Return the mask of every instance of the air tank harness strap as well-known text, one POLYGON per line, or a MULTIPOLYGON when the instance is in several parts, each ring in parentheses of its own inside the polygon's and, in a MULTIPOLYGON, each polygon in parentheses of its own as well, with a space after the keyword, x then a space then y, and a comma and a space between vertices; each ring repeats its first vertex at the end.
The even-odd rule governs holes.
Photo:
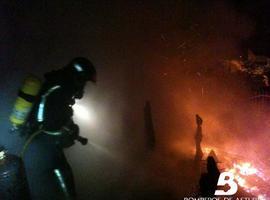
POLYGON ((41 125, 37 131, 36 131, 31 135, 30 136, 26 141, 20 153, 20 157, 23 158, 26 151, 33 140, 33 139, 44 131, 42 126, 41 125))

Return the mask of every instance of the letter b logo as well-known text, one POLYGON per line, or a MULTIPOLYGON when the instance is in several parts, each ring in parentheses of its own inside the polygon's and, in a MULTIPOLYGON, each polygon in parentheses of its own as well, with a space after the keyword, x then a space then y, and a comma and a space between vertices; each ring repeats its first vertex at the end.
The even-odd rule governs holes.
POLYGON ((228 184, 230 188, 229 190, 225 192, 224 190, 217 190, 215 191, 215 195, 219 196, 226 195, 233 195, 237 192, 238 188, 238 186, 236 182, 234 182, 234 175, 232 173, 228 172, 222 172, 219 177, 219 179, 217 185, 220 186, 226 186, 224 185, 228 184))

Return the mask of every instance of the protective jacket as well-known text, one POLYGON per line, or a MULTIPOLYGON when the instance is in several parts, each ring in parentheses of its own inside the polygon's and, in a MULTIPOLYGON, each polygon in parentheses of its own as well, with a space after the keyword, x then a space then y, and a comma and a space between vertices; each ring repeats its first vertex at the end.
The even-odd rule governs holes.
POLYGON ((29 123, 31 128, 30 135, 41 129, 42 131, 32 142, 25 154, 26 164, 28 168, 30 187, 33 193, 34 199, 75 199, 76 194, 75 189, 74 180, 71 168, 68 163, 63 152, 63 148, 69 147, 74 144, 74 140, 78 138, 79 130, 78 126, 72 120, 73 113, 72 106, 75 102, 75 98, 82 97, 85 84, 85 82, 78 83, 74 83, 74 79, 68 70, 63 69, 55 71, 45 74, 45 80, 38 99, 29 119, 29 123))

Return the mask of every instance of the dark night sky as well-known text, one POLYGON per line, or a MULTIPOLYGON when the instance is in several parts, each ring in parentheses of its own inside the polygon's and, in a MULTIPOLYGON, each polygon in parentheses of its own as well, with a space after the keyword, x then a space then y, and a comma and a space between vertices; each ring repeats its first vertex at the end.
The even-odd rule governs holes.
POLYGON ((248 47, 253 49, 260 54, 264 54, 269 56, 270 51, 268 46, 270 39, 269 33, 270 33, 269 23, 270 23, 268 19, 269 18, 269 14, 268 10, 270 3, 269 1, 263 0, 258 1, 246 0, 242 0, 240 1, 234 1, 238 3, 234 3, 236 7, 239 11, 243 13, 253 20, 256 28, 255 29, 254 35, 249 38, 244 44, 244 47, 248 47))
MULTIPOLYGON (((57 66, 62 65, 71 57, 75 55, 89 54, 95 58, 108 52, 110 55, 116 52, 123 51, 130 56, 133 56, 143 62, 143 56, 138 53, 147 50, 147 43, 151 43, 153 39, 163 33, 169 32, 169 34, 179 27, 184 29, 195 23, 203 12, 211 12, 210 6, 214 1, 146 1, 78 1, 28 1, 23 2, 15 1, 7 1, 1 4, 1 55, 5 55, 1 60, 1 66, 9 66, 21 68, 20 66, 27 68, 35 65, 35 68, 51 65, 57 66), (138 55, 132 55, 131 51, 136 53, 138 55), (131 48, 129 52, 125 50, 131 48), (54 62, 50 62, 51 58, 54 62)), ((255 33, 242 44, 245 46, 251 47, 256 51, 268 54, 269 29, 268 10, 270 2, 265 0, 258 1, 245 0, 241 1, 227 1, 237 10, 252 20, 255 25, 255 33)))
MULTIPOLYGON (((105 125, 101 124, 95 131, 100 133, 96 138, 90 138, 113 151, 125 154, 126 149, 133 152, 122 157, 131 157, 141 153, 142 141, 142 136, 136 133, 143 131, 142 109, 145 100, 150 98, 154 105, 167 101, 168 97, 161 92, 173 82, 168 81, 168 85, 154 85, 157 73, 166 71, 170 72, 169 67, 160 68, 160 65, 180 57, 190 59, 192 64, 200 63, 200 57, 210 59, 216 56, 222 58, 237 56, 250 48, 259 54, 270 55, 270 25, 269 16, 270 0, 260 0, 219 1, 211 0, 177 0, 149 1, 145 0, 115 1, 96 0, 74 1, 65 0, 53 1, 34 0, 12 1, 7 1, 0 2, 0 111, 0 119, 6 119, 11 108, 22 79, 29 73, 37 74, 41 77, 44 72, 64 66, 71 59, 76 56, 85 56, 91 59, 97 68, 98 76, 98 83, 96 87, 89 86, 89 95, 92 101, 97 104, 97 108, 105 125), (208 54, 200 50, 209 44, 208 54), (111 140, 102 138, 106 134, 110 136, 111 140), (185 50, 180 51, 181 44, 185 46, 185 50), (192 55, 196 53, 196 59, 192 60, 192 55), (232 53, 228 53, 228 49, 232 49, 232 53), (201 46, 196 47, 197 43, 201 46)), ((77 155, 82 152, 82 158, 88 158, 82 147, 75 146, 70 154, 75 174, 79 174, 81 170, 90 170, 91 178, 80 177, 78 179, 82 194, 81 199, 86 199, 90 194, 98 199, 105 199, 112 194, 116 196, 126 182, 132 185, 127 179, 128 175, 118 169, 120 164, 106 160, 108 157, 100 158, 92 152, 83 167, 77 155), (106 165, 112 165, 111 174, 106 171, 106 165), (112 192, 110 183, 115 185, 112 192)), ((0 137, 1 142, 10 147, 11 151, 18 141, 13 135, 9 142, 7 133, 3 133, 0 137)), ((169 102, 167 111, 164 107, 155 106, 158 113, 173 111, 174 105, 169 102)), ((157 121, 177 128, 177 122, 168 122, 157 117, 157 121)), ((0 125, 7 129, 8 121, 1 121, 0 125)), ((138 183, 144 182, 138 178, 133 182, 138 183)), ((157 129, 163 126, 157 124, 157 129)))

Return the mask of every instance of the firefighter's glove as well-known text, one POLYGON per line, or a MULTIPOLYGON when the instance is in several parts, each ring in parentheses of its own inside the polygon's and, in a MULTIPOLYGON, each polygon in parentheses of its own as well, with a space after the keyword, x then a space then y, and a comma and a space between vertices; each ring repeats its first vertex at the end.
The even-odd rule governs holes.
POLYGON ((61 144, 63 148, 67 148, 75 144, 74 140, 75 141, 78 138, 79 134, 79 129, 78 125, 74 124, 71 125, 67 127, 66 126, 61 129, 62 134, 61 135, 61 143, 63 144, 61 144))

